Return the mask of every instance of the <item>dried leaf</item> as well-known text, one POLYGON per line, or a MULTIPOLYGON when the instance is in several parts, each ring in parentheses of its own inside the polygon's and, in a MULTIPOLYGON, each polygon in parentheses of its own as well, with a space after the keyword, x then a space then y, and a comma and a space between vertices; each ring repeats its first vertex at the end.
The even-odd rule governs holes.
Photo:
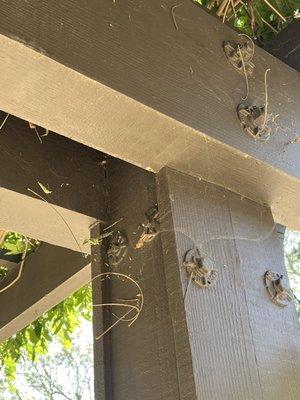
POLYGON ((92 238, 84 240, 83 245, 84 245, 88 244, 92 246, 101 244, 104 238, 106 238, 112 235, 113 233, 113 231, 109 231, 111 232, 106 232, 95 238, 92 238))

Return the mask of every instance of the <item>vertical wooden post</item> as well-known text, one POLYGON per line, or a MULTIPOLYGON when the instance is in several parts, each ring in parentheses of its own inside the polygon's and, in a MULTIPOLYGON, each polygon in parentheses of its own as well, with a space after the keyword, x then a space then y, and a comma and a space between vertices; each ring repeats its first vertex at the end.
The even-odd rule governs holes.
MULTIPOLYGON (((96 339, 106 328, 110 322, 109 310, 102 308, 98 308, 96 304, 107 302, 109 297, 108 287, 107 282, 102 282, 98 275, 106 271, 105 260, 105 249, 102 244, 98 246, 94 245, 91 246, 91 266, 93 301, 93 324, 94 346, 94 353, 95 397, 96 400, 112 400, 112 396, 110 368, 110 350, 111 346, 110 339, 110 335, 106 335, 100 340, 96 339)), ((91 239, 99 237, 101 233, 101 223, 97 221, 91 228, 91 239)))
MULTIPOLYGON (((263 282, 263 274, 268 268, 284 273, 283 247, 277 236, 274 222, 269 209, 239 196, 223 188, 166 168, 156 176, 152 174, 121 162, 113 162, 108 168, 107 180, 109 189, 110 223, 121 220, 115 228, 127 234, 128 240, 127 251, 116 266, 111 265, 109 269, 129 275, 139 283, 143 290, 145 303, 139 318, 130 328, 125 322, 117 324, 109 335, 110 343, 96 346, 110 346, 109 375, 112 400, 184 400, 250 400, 297 399, 300 392, 300 387, 295 374, 300 362, 295 355, 299 348, 298 329, 295 311, 292 305, 285 309, 277 308, 268 298, 263 282), (191 283, 187 292, 188 276, 181 264, 188 249, 195 248, 219 271, 215 285, 209 288, 201 288, 191 283), (156 237, 139 248, 135 248, 143 231, 141 224, 147 222, 145 211, 158 203, 160 218, 156 237)), ((109 284, 109 293, 111 301, 118 299, 130 300, 136 296, 136 289, 129 285, 111 280, 109 284)), ((96 369, 96 381, 102 382, 101 371, 96 369)), ((99 394, 96 400, 107 399, 99 394)))
MULTIPOLYGON (((112 399, 125 400, 153 400, 157 399, 172 400, 177 399, 196 400, 191 356, 185 319, 185 315, 180 286, 173 283, 178 281, 179 277, 178 265, 174 265, 174 278, 170 281, 166 280, 165 271, 165 262, 160 235, 139 249, 135 247, 142 233, 141 224, 146 221, 145 212, 157 203, 155 175, 133 166, 118 161, 108 165, 107 174, 109 192, 110 224, 122 219, 114 228, 127 234, 128 246, 125 256, 120 259, 116 266, 111 266, 110 270, 129 275, 137 281, 143 290, 144 298, 144 307, 137 321, 130 328, 124 321, 113 328, 110 335, 110 365, 104 367, 111 370, 110 382, 112 399), (170 293, 177 299, 178 305, 169 304, 170 293)), ((135 298, 137 293, 135 287, 129 283, 111 279, 109 282, 111 302, 135 298)), ((101 369, 96 367, 95 375, 96 387, 100 387, 103 377, 101 369)), ((106 343, 99 341, 95 345, 95 358, 100 348, 106 347, 106 343)), ((105 399, 104 395, 96 390, 96 400, 105 399)), ((113 314, 121 315, 122 310, 112 309, 113 314)), ((94 301, 99 302, 101 296, 96 294, 94 301)), ((112 323, 117 319, 112 316, 112 323)))
MULTIPOLYGON (((300 351, 299 326, 293 304, 283 310, 273 304, 268 297, 263 282, 263 274, 270 269, 286 275, 284 262, 282 241, 279 237, 269 208, 243 198, 225 189, 166 168, 158 176, 160 205, 167 217, 162 220, 161 229, 174 229, 176 238, 177 258, 179 265, 185 252, 196 245, 203 257, 218 270, 218 278, 215 286, 205 289, 191 285, 185 301, 187 323, 189 334, 198 399, 230 400, 237 399, 297 399, 300 395, 300 385, 297 375, 300 365, 300 351)), ((185 271, 180 269, 183 289, 187 284, 187 276, 185 271)))

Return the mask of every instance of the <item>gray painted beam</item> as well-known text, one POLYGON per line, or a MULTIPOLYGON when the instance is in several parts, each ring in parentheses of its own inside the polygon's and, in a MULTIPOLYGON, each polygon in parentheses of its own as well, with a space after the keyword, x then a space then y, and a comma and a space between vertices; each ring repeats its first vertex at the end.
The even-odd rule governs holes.
MULTIPOLYGON (((204 259, 204 263, 218 271, 218 278, 213 287, 202 289, 191 283, 186 296, 185 305, 197 393, 197 399, 232 400, 248 399, 267 400, 279 399, 296 400, 300 395, 300 383, 298 377, 300 365, 300 347, 299 324, 293 303, 286 308, 282 309, 271 302, 264 287, 263 278, 265 272, 270 269, 287 276, 284 262, 282 238, 278 236, 277 227, 268 208, 238 196, 230 191, 172 170, 166 169, 159 174, 158 181, 160 186, 158 199, 164 216, 161 226, 161 230, 175 229, 177 254, 173 256, 174 273, 181 264, 185 253, 196 245, 204 259)), ((183 294, 188 285, 188 277, 185 270, 180 268, 183 294)))
MULTIPOLYGON (((89 227, 96 219, 104 219, 104 171, 102 163, 106 155, 50 131, 48 136, 42 137, 40 142, 35 131, 31 129, 28 122, 10 115, 1 130, 0 141, 0 227, 8 231, 15 231, 36 239, 78 251, 85 239, 89 238, 89 227), (51 193, 45 194, 39 183, 49 189, 51 193), (75 240, 68 227, 67 223, 73 232, 75 240), (42 200, 38 195, 42 196, 46 201, 42 200), (33 190, 37 195, 28 190, 33 190)), ((46 133, 42 128, 37 127, 40 135, 46 133)), ((5 113, 1 113, 1 120, 5 117, 5 113)))
MULTIPOLYGON (((43 243, 36 252, 28 256, 26 260, 23 273, 20 279, 12 286, 7 290, 0 294, 0 303, 2 312, 0 314, 0 343, 29 324, 41 315, 70 295, 85 284, 90 281, 91 274, 89 260, 80 253, 60 247, 43 243)), ((14 280, 18 273, 18 267, 14 267, 16 268, 4 279, 0 283, 0 289, 5 287, 14 280)))
POLYGON ((300 162, 297 143, 289 143, 298 136, 300 120, 298 110, 300 86, 298 73, 259 48, 255 48, 254 73, 250 81, 249 101, 262 106, 265 100, 264 75, 267 68, 271 69, 268 78, 268 108, 272 133, 268 143, 257 142, 243 132, 236 114, 236 108, 245 92, 245 78, 232 68, 223 53, 222 42, 228 39, 239 40, 237 33, 188 0, 175 10, 179 30, 175 29, 170 10, 174 4, 173 0, 164 0, 120 2, 91 0, 88 7, 80 0, 63 2, 30 0, 26 2, 20 0, 2 1, 0 19, 0 45, 1 51, 0 74, 0 108, 109 154, 156 172, 166 165, 227 188, 241 195, 271 207, 277 222, 299 229, 300 162))
MULTIPOLYGON (((0 141, 0 187, 31 197, 38 198, 27 189, 36 191, 52 203, 60 207, 85 215, 96 218, 103 218, 104 190, 104 174, 102 162, 105 158, 104 154, 52 132, 45 136, 45 130, 37 126, 42 142, 41 144, 34 129, 30 128, 29 123, 14 116, 10 116, 1 130, 0 141), (38 182, 42 183, 45 187, 50 189, 51 194, 45 194, 38 184, 38 182)), ((0 111, 0 120, 5 119, 5 114, 0 111)))
POLYGON ((282 31, 271 39, 264 48, 270 53, 282 61, 298 71, 300 71, 300 19, 296 19, 282 31))
MULTIPOLYGON (((282 240, 279 236, 269 208, 245 199, 225 189, 167 168, 161 171, 156 178, 152 174, 119 162, 108 162, 107 171, 110 201, 109 206, 110 223, 122 219, 114 228, 128 234, 128 251, 117 265, 110 264, 109 270, 128 274, 138 282, 143 289, 145 300, 144 308, 138 320, 129 328, 125 322, 115 325, 109 336, 110 346, 110 359, 107 367, 104 360, 95 371, 96 387, 96 400, 105 398, 99 389, 101 381, 103 389, 103 369, 108 368, 111 391, 108 398, 115 400, 160 400, 193 400, 197 399, 210 400, 270 400, 282 398, 289 400, 298 400, 300 389, 297 373, 299 366, 299 326, 293 304, 285 309, 278 308, 269 300, 263 281, 264 272, 270 268, 285 274, 282 240), (213 287, 202 289, 191 283, 186 293, 189 279, 181 263, 187 251, 197 246, 200 252, 218 271, 218 279, 213 287), (159 232, 154 239, 140 248, 136 246, 142 233, 141 223, 146 223, 145 211, 158 202, 160 217, 159 232)), ((109 299, 133 299, 137 291, 124 281, 108 279, 109 299)), ((96 355, 103 354, 103 343, 95 341, 96 355)), ((117 321, 112 313, 119 315, 116 309, 110 309, 112 322, 117 321)), ((94 301, 103 302, 103 296, 99 295, 94 301)), ((109 261, 103 255, 102 265, 109 261)))
MULTIPOLYGON (((174 239, 171 235, 168 245, 169 257, 164 251, 159 237, 139 250, 134 248, 142 231, 140 225, 145 219, 145 211, 156 203, 156 184, 154 174, 120 162, 108 163, 107 169, 109 188, 110 223, 123 219, 115 227, 115 231, 119 230, 127 234, 129 245, 127 253, 120 257, 117 265, 110 264, 109 270, 129 275, 139 283, 144 293, 144 307, 137 321, 130 327, 124 321, 113 328, 109 336, 110 344, 110 364, 99 365, 99 359, 103 360, 103 342, 95 341, 95 362, 98 367, 95 371, 96 393, 96 400, 110 399, 115 400, 140 400, 177 399, 196 400, 191 356, 190 352, 178 269, 167 261, 176 249, 174 239), (103 368, 107 370, 106 384, 110 385, 110 391, 104 397, 103 368), (166 268, 173 269, 173 276, 169 281, 166 276, 166 268)), ((137 296, 137 291, 133 284, 123 279, 112 278, 106 281, 109 287, 108 297, 112 303, 120 299, 131 299, 137 296)), ((124 311, 120 308, 106 308, 105 312, 109 314, 113 323, 117 318, 110 313, 112 312, 120 317, 124 311)), ((103 302, 102 294, 93 300, 98 303, 103 302)), ((92 257, 92 269, 98 265, 92 257)), ((99 326, 99 314, 95 322, 99 326)), ((95 309, 95 313, 102 311, 95 309)), ((107 319, 106 326, 110 323, 107 319)), ((101 283, 95 281, 96 285, 101 283)))

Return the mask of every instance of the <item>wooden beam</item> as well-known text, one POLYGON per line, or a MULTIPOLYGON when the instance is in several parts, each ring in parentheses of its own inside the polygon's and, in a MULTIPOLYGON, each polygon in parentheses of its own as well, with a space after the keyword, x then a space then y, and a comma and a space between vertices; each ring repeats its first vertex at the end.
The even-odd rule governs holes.
MULTIPOLYGON (((111 346, 110 335, 105 335, 102 340, 95 342, 94 347, 94 376, 98 377, 94 381, 94 385, 95 399, 112 400, 112 372, 110 367, 111 365, 111 346)), ((109 270, 107 265, 104 262, 106 252, 106 248, 103 242, 101 246, 92 246, 91 253, 91 257, 92 261, 91 265, 93 301, 93 305, 110 302, 109 281, 100 282, 101 279, 96 278, 98 275, 109 270)), ((111 320, 108 308, 93 308, 93 333, 95 338, 102 332, 109 327, 111 320)), ((102 226, 97 222, 91 229, 91 238, 99 237, 103 233, 102 226)))
MULTIPOLYGON (((40 142, 34 130, 30 128, 29 123, 12 116, 10 116, 2 128, 0 138, 0 184, 0 226, 8 231, 12 230, 43 241, 78 251, 84 240, 89 238, 89 227, 95 220, 104 218, 104 171, 102 163, 105 156, 100 152, 86 147, 71 140, 51 132, 40 142), (40 186, 39 182, 51 192, 46 194, 40 186), (34 191, 46 200, 45 202, 30 190, 34 191)), ((40 136, 44 133, 39 126, 40 136)))
POLYGON ((264 48, 273 55, 292 67, 298 71, 300 71, 300 19, 296 19, 283 30, 276 35, 266 44, 264 48))
MULTIPOLYGON (((41 315, 70 295, 85 284, 90 281, 90 268, 89 259, 84 258, 81 253, 43 243, 36 252, 28 256, 25 263, 25 269, 19 281, 17 282, 6 291, 0 294, 0 302, 2 311, 0 315, 0 343, 29 324, 41 315)), ((3 280, 1 281, 0 290, 4 287, 16 277, 19 268, 16 267, 14 271, 3 280)))
POLYGON ((6 228, 6 230, 20 233, 26 236, 60 246, 79 251, 80 247, 84 251, 89 252, 89 247, 82 247, 83 241, 89 238, 89 226, 96 220, 94 218, 55 206, 56 212, 46 203, 37 199, 8 190, 0 188, 0 225, 6 228), (68 223, 69 229, 62 220, 62 217, 68 223), (73 233, 70 232, 69 227, 73 233))
MULTIPOLYGON (((218 271, 218 277, 213 287, 202 289, 191 283, 185 299, 186 317, 190 340, 197 394, 198 399, 208 400, 273 399, 277 397, 292 400, 296 399, 300 393, 300 384, 296 372, 300 367, 300 348, 299 323, 293 303, 282 309, 271 302, 264 286, 263 277, 266 271, 270 269, 285 276, 285 284, 288 288, 287 272, 285 268, 283 242, 279 236, 269 208, 240 197, 227 190, 166 168, 158 177, 159 188, 158 203, 162 209, 161 236, 169 236, 168 230, 174 230, 177 254, 172 253, 174 266, 180 269, 182 289, 185 294, 189 277, 184 269, 180 267, 186 251, 196 246, 204 258, 204 263, 218 271)), ((167 244, 163 250, 169 250, 167 244)))
MULTIPOLYGON (((110 265, 109 270, 129 275, 141 285, 144 295, 144 308, 137 321, 130 327, 124 322, 117 325, 104 339, 110 341, 110 348, 105 347, 101 340, 95 340, 95 363, 99 366, 95 371, 95 399, 126 400, 181 399, 196 400, 191 357, 185 319, 185 315, 181 292, 181 288, 178 284, 179 274, 175 266, 168 263, 169 256, 174 252, 171 240, 168 255, 164 251, 159 237, 138 251, 134 247, 142 231, 138 226, 145 221, 145 211, 156 203, 156 186, 154 174, 142 170, 131 165, 125 166, 120 162, 114 162, 108 167, 109 193, 110 223, 122 219, 114 228, 126 233, 129 245, 126 254, 121 253, 116 259, 117 265, 110 265), (166 268, 174 270, 170 281, 166 279, 166 268), (110 350, 109 361, 106 352, 110 350)), ((105 281, 109 288, 104 297, 99 279, 94 281, 94 286, 99 286, 94 299, 94 303, 113 302, 119 299, 131 299, 136 297, 137 291, 133 284, 123 279, 110 279, 105 281)), ((103 309, 95 307, 95 332, 97 337, 117 319, 111 313, 121 316, 123 312, 122 308, 103 309), (100 320, 105 316, 104 325, 101 330, 100 320)), ((99 267, 99 261, 92 258, 92 270, 99 267)), ((101 263, 103 272, 107 261, 105 257, 101 263)))
MULTIPOLYGON (((264 287, 263 276, 268 268, 285 274, 282 241, 278 237, 270 209, 245 199, 225 189, 169 169, 160 172, 156 181, 154 175, 130 166, 126 169, 122 164, 114 163, 107 169, 111 196, 110 207, 111 222, 123 218, 116 228, 125 233, 128 238, 127 252, 121 256, 116 266, 111 263, 109 270, 128 274, 140 284, 144 294, 144 307, 137 321, 129 328, 125 322, 115 325, 110 334, 110 363, 96 370, 95 379, 103 384, 103 368, 109 369, 112 389, 107 398, 114 400, 150 400, 161 398, 167 400, 194 399, 217 400, 266 399, 283 398, 289 400, 296 399, 300 391, 299 381, 296 372, 299 367, 299 328, 294 305, 281 309, 271 302, 264 287), (218 271, 217 280, 211 288, 201 288, 191 282, 188 289, 189 277, 182 265, 186 252, 197 247, 205 262, 218 271), (141 223, 146 223, 145 211, 157 202, 161 221, 156 227, 158 233, 155 238, 140 248, 136 246, 142 233, 141 223)), ((136 290, 124 281, 109 279, 109 297, 112 302, 117 299, 132 299, 137 295, 136 290)), ((112 322, 116 322, 117 309, 113 308, 109 311, 112 322)), ((102 341, 94 341, 100 355, 104 348, 102 341)), ((96 400, 103 399, 103 390, 96 393, 96 400)), ((103 302, 103 297, 98 293, 97 303, 103 302)))
MULTIPOLYGON (((104 169, 102 163, 106 156, 98 151, 51 132, 44 138, 45 131, 37 126, 42 142, 41 144, 34 129, 30 128, 29 122, 10 116, 1 130, 0 141, 0 149, 1 155, 0 159, 1 187, 10 190, 29 196, 36 199, 38 197, 27 189, 33 190, 44 196, 48 201, 66 209, 95 218, 103 217, 104 189, 104 169), (51 191, 46 195, 39 185, 39 182, 51 191)), ((1 113, 0 119, 4 118, 5 114, 1 113)))
POLYGON ((267 143, 257 142, 243 133, 235 110, 245 92, 245 79, 231 67, 223 53, 222 42, 228 39, 239 40, 236 33, 189 0, 176 9, 175 16, 179 29, 175 29, 170 10, 175 2, 167 0, 162 4, 160 0, 132 2, 92 1, 87 9, 81 1, 58 2, 54 1, 40 2, 30 0, 26 3, 15 0, 3 3, 0 18, 0 45, 1 51, 0 74, 0 108, 80 142, 150 170, 158 171, 165 165, 225 187, 241 195, 270 206, 277 221, 293 228, 300 228, 300 163, 297 144, 289 144, 298 134, 300 123, 298 109, 300 98, 300 85, 297 73, 261 49, 255 47, 254 74, 250 81, 249 101, 263 106, 265 100, 264 75, 267 68, 271 69, 268 78, 268 110, 271 116, 272 135, 267 143))

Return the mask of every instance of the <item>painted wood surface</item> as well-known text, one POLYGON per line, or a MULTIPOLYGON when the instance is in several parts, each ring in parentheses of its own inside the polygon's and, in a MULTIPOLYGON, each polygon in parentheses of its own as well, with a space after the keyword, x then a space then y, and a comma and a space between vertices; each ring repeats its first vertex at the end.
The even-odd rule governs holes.
MULTIPOLYGON (((116 266, 111 265, 108 270, 128 274, 137 281, 143 290, 144 298, 144 307, 137 321, 129 328, 125 322, 117 324, 112 330, 110 336, 110 364, 103 367, 110 370, 111 388, 107 398, 115 400, 140 400, 173 399, 196 400, 191 356, 187 333, 184 308, 182 298, 179 271, 175 269, 173 278, 170 282, 166 278, 165 269, 167 264, 160 237, 140 249, 135 248, 142 231, 140 224, 145 222, 145 213, 148 208, 156 204, 156 184, 154 174, 120 162, 107 163, 107 176, 109 188, 109 203, 110 223, 123 219, 113 228, 126 233, 129 245, 126 254, 116 266), (177 297, 176 305, 169 299, 177 297)), ((125 280, 109 278, 110 301, 135 298, 137 292, 136 287, 125 280)), ((99 390, 99 382, 103 382, 103 370, 98 370, 95 377, 96 381, 96 400, 104 400, 103 389, 99 390)), ((113 308, 110 314, 112 322, 116 322, 116 316, 122 316, 123 309, 113 308)), ((175 243, 174 238, 170 240, 169 252, 172 253, 177 249, 171 245, 175 243)), ((99 341, 95 343, 100 352, 104 345, 99 341)), ((97 302, 102 299, 100 294, 97 302)))
MULTIPOLYGON (((84 257, 81 253, 69 250, 64 248, 43 243, 37 251, 27 257, 25 264, 23 273, 20 279, 6 291, 0 294, 0 302, 2 311, 0 315, 0 343, 35 320, 41 315, 70 295, 85 284, 90 281, 91 273, 89 259, 84 257)), ((4 288, 10 282, 12 282, 19 272, 17 266, 11 274, 1 281, 0 289, 4 288)))
MULTIPOLYGON (((103 167, 102 163, 105 158, 103 154, 50 131, 45 137, 46 131, 39 127, 31 128, 28 122, 10 115, 1 130, 0 139, 0 184, 1 188, 7 189, 36 199, 38 197, 27 189, 30 189, 38 193, 57 206, 85 215, 96 218, 103 217, 104 192, 103 187, 103 167), (47 189, 50 193, 45 193, 39 182, 47 189), (35 130, 38 129, 38 135, 35 130)), ((0 120, 5 119, 5 114, 1 113, 0 120)))
MULTIPOLYGON (((159 176, 159 201, 165 214, 161 226, 162 232, 173 226, 176 235, 177 255, 174 259, 174 274, 179 269, 186 251, 195 246, 199 248, 201 254, 206 258, 205 262, 219 270, 216 284, 212 288, 203 289, 191 284, 186 295, 185 305, 198 399, 231 400, 235 399, 254 400, 297 400, 300 395, 299 375, 300 367, 300 357, 299 324, 293 304, 285 309, 280 309, 269 300, 263 282, 263 274, 270 269, 286 274, 284 263, 282 238, 278 237, 276 227, 269 209, 241 197, 224 189, 171 170, 165 169, 159 176)), ((186 272, 181 267, 182 293, 186 290, 188 279, 186 272)))
POLYGON ((296 70, 300 71, 300 19, 296 19, 290 24, 282 31, 277 35, 276 35, 266 44, 265 49, 272 54, 296 70))
POLYGON ((236 116, 236 108, 245 92, 244 77, 232 69, 223 54, 222 46, 223 40, 239 38, 235 32, 188 0, 174 11, 179 28, 175 29, 171 14, 172 0, 150 1, 114 2, 110 0, 89 2, 88 6, 82 1, 75 2, 2 0, 0 19, 0 49, 0 89, 1 93, 0 108, 110 154, 155 171, 166 165, 230 189, 235 192, 271 207, 277 222, 299 229, 300 162, 297 145, 288 143, 297 137, 299 129, 299 74, 261 49, 255 48, 255 71, 250 83, 249 101, 263 104, 265 100, 264 75, 266 69, 271 68, 268 81, 269 112, 274 120, 271 124, 272 134, 268 143, 260 143, 245 135, 236 116))
MULTIPOLYGON (((112 319, 108 308, 101 308, 96 305, 110 302, 109 280, 102 281, 98 276, 109 269, 105 262, 106 247, 103 242, 100 246, 91 246, 91 264, 92 280, 93 302, 93 331, 94 341, 93 345, 94 357, 94 388, 95 400, 113 400, 112 395, 112 380, 111 357, 111 340, 110 335, 105 335, 102 340, 96 340, 96 338, 110 326, 112 319)), ((103 224, 97 223, 91 228, 91 239, 94 239, 100 236, 103 232, 103 224)))
MULTIPOLYGON (((276 137, 270 146, 259 146, 242 135, 236 134, 241 131, 234 112, 238 101, 244 94, 244 79, 230 68, 222 50, 222 42, 227 39, 237 38, 236 32, 231 29, 190 1, 185 1, 174 11, 180 29, 175 29, 171 15, 172 0, 164 0, 120 2, 90 0, 88 8, 84 2, 70 0, 65 2, 30 0, 25 3, 20 0, 1 0, 1 33, 21 42, 43 54, 81 73, 156 110, 246 153, 299 176, 299 159, 285 165, 289 151, 283 153, 283 146, 286 136, 282 133, 276 137)), ((288 127, 292 130, 296 129, 300 119, 297 110, 300 84, 298 74, 263 50, 256 47, 255 74, 251 89, 253 98, 263 102, 264 98, 263 81, 265 69, 269 67, 272 71, 269 84, 270 106, 275 116, 279 111, 282 126, 288 127)))
MULTIPOLYGON (((30 128, 29 123, 10 115, 1 130, 0 143, 0 226, 8 231, 14 231, 53 244, 79 251, 84 241, 89 238, 89 227, 95 220, 104 218, 104 172, 102 163, 105 156, 101 153, 71 140, 51 132, 46 136, 41 136, 41 144, 34 129, 30 128)), ((45 130, 36 126, 40 135, 45 135, 45 130)), ((1 113, 1 118, 5 117, 5 113, 1 113)))

